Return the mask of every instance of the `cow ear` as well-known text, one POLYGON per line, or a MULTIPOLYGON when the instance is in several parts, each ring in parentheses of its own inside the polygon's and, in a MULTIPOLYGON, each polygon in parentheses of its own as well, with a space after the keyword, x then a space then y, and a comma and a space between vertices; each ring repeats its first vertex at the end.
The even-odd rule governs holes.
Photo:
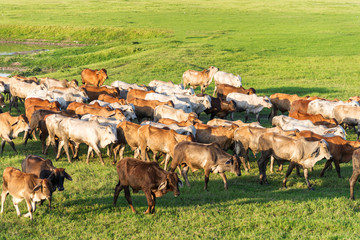
POLYGON ((165 180, 165 181, 161 183, 158 187, 159 192, 160 191, 166 188, 167 184, 167 180, 165 180))
POLYGON ((39 184, 37 185, 33 188, 33 192, 35 192, 39 190, 42 186, 43 185, 39 184))
POLYGON ((320 151, 320 147, 317 147, 315 151, 311 154, 311 157, 317 157, 319 155, 320 151))
POLYGON ((225 164, 233 164, 233 159, 230 159, 226 161, 225 164))
POLYGON ((72 178, 68 173, 64 172, 65 178, 71 181, 72 181, 72 178))
POLYGON ((53 177, 54 179, 55 174, 53 170, 52 172, 47 179, 50 181, 52 180, 53 177))

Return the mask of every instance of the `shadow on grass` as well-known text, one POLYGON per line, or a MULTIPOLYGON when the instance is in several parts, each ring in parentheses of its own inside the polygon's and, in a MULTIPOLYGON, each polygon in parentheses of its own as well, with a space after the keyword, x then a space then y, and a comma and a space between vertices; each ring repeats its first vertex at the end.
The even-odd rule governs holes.
POLYGON ((258 88, 260 89, 256 89, 257 91, 264 94, 268 96, 273 94, 276 93, 296 94, 297 94, 300 96, 307 95, 311 95, 314 93, 321 93, 328 94, 329 92, 334 93, 334 89, 330 90, 325 87, 315 87, 311 88, 299 87, 285 87, 287 86, 283 87, 265 88, 264 89, 258 88))

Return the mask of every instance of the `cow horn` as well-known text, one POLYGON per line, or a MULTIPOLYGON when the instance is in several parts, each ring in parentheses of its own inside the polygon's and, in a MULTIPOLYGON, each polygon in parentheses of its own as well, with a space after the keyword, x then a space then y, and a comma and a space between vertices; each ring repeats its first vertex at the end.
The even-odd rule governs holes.
POLYGON ((159 187, 158 185, 158 190, 160 191, 166 188, 167 184, 167 183, 166 179, 164 182, 160 183, 159 187))
POLYGON ((37 185, 33 188, 33 192, 37 191, 42 187, 41 183, 37 185))

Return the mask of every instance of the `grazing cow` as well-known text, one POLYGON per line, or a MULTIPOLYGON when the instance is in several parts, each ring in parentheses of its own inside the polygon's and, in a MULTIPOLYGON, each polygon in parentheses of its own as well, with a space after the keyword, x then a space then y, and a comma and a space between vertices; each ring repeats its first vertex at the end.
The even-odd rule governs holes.
POLYGON ((173 95, 169 96, 157 93, 150 93, 145 96, 145 100, 156 100, 162 102, 167 102, 172 101, 174 105, 174 108, 179 109, 181 109, 187 113, 188 113, 192 112, 192 108, 189 102, 183 101, 179 99, 175 96, 173 95))
POLYGON ((175 120, 180 122, 183 121, 196 122, 200 122, 196 113, 193 112, 187 113, 180 109, 176 109, 171 107, 167 105, 159 105, 161 106, 157 106, 154 110, 154 120, 156 123, 159 119, 163 118, 167 118, 175 120))
POLYGON ((248 95, 256 94, 256 90, 253 88, 246 89, 241 86, 240 87, 236 87, 226 84, 220 84, 216 86, 216 91, 217 97, 223 100, 225 100, 228 94, 233 93, 240 93, 248 95))
MULTIPOLYGON (((229 93, 226 98, 227 102, 232 100, 235 102, 236 106, 236 110, 239 112, 246 111, 245 120, 246 123, 250 112, 256 115, 256 119, 259 123, 260 122, 259 115, 261 111, 264 107, 267 108, 271 108, 272 106, 270 99, 266 96, 259 97, 256 94, 248 95, 240 93, 229 93)), ((232 112, 231 118, 233 121, 233 114, 232 112)))
POLYGON ((211 120, 216 116, 220 117, 225 119, 229 113, 235 112, 236 110, 236 105, 234 101, 228 101, 222 100, 219 98, 212 97, 208 95, 211 99, 211 106, 210 108, 205 110, 204 112, 208 115, 209 114, 211 114, 210 119, 211 120))
POLYGON ((215 67, 211 66, 209 68, 202 71, 189 70, 185 71, 182 77, 184 87, 185 89, 187 85, 190 85, 190 87, 195 88, 199 86, 201 87, 201 93, 204 93, 206 87, 209 86, 212 81, 213 77, 218 70, 219 72, 219 69, 215 67))
MULTIPOLYGON (((359 107, 360 106, 358 102, 357 101, 353 101, 348 103, 341 101, 334 101, 322 100, 318 99, 313 101, 312 101, 309 103, 307 113, 312 114, 320 114, 324 117, 329 119, 334 118, 336 119, 333 112, 334 108, 339 105, 355 106, 359 107)), ((337 119, 338 122, 340 123, 341 122, 337 119)))
POLYGON ((190 167, 193 172, 199 169, 204 169, 205 175, 205 183, 204 190, 207 190, 208 180, 209 182, 209 176, 211 172, 220 174, 223 180, 225 189, 228 189, 227 181, 225 173, 226 171, 230 171, 238 176, 241 176, 240 164, 239 158, 235 155, 231 155, 224 151, 216 142, 209 144, 205 144, 193 142, 182 142, 177 144, 174 150, 174 157, 169 170, 173 172, 177 166, 182 166, 181 174, 185 180, 187 185, 190 186, 189 179, 188 181, 187 173, 190 167))
POLYGON ((300 120, 309 120, 315 125, 324 125, 330 128, 332 127, 336 127, 338 124, 338 123, 335 118, 329 119, 325 118, 320 114, 311 114, 300 112, 290 111, 289 113, 289 117, 300 120))
POLYGON ((261 152, 261 156, 258 162, 260 177, 260 184, 267 183, 266 172, 266 166, 268 161, 271 156, 280 161, 291 161, 285 177, 283 181, 283 187, 286 188, 287 179, 296 165, 299 165, 304 168, 304 175, 308 188, 309 189, 313 189, 308 179, 308 170, 314 167, 315 163, 323 159, 323 158, 330 159, 331 156, 328 144, 325 140, 321 140, 316 142, 308 141, 303 138, 295 139, 287 136, 271 133, 265 133, 260 136, 259 143, 260 148, 261 152))
POLYGON ((323 177, 324 173, 325 173, 326 169, 330 167, 332 162, 334 162, 337 173, 339 178, 341 178, 340 167, 340 163, 347 163, 352 159, 352 155, 355 150, 360 147, 360 141, 347 141, 338 136, 330 137, 324 137, 320 135, 314 133, 310 131, 302 131, 296 133, 297 138, 304 137, 308 141, 319 141, 322 139, 326 140, 329 146, 330 153, 332 157, 326 162, 324 167, 320 174, 320 177, 323 177))
POLYGON ((83 86, 80 88, 86 90, 86 92, 90 100, 90 101, 97 100, 98 100, 99 96, 103 94, 106 94, 115 98, 118 98, 120 93, 118 89, 114 87, 104 86, 98 87, 87 85, 83 86))
MULTIPOLYGON (((50 182, 52 186, 51 192, 52 192, 56 191, 56 187, 60 192, 64 190, 63 184, 65 178, 71 181, 73 181, 72 180, 71 176, 67 173, 66 173, 64 168, 55 168, 53 165, 51 160, 47 159, 46 160, 38 156, 32 155, 28 155, 22 162, 21 167, 22 165, 22 171, 26 173, 30 173, 35 175, 39 178, 44 179, 48 179, 50 182)), ((49 208, 51 208, 51 199, 49 199, 49 208)))
POLYGON ((51 199, 51 191, 52 187, 50 181, 47 179, 41 179, 36 176, 37 175, 24 173, 17 169, 12 167, 6 167, 3 173, 3 181, 1 199, 1 213, 5 212, 4 211, 4 203, 7 196, 9 193, 13 198, 13 203, 16 210, 18 216, 22 215, 21 214, 18 205, 24 198, 27 205, 28 213, 23 216, 25 217, 30 217, 30 219, 33 219, 32 212, 35 212, 35 203, 42 200, 47 199, 51 199))
POLYGON ((98 98, 98 100, 104 101, 110 103, 119 103, 120 105, 124 105, 126 104, 126 100, 125 99, 117 98, 111 96, 107 94, 100 94, 98 98))
POLYGON ((9 112, 4 112, 6 113, 0 113, 0 136, 2 139, 1 146, 1 150, 0 154, 2 154, 4 149, 5 143, 8 142, 17 155, 17 152, 15 148, 15 146, 12 140, 13 139, 17 138, 18 134, 24 131, 27 132, 30 130, 29 126, 29 122, 26 116, 22 114, 21 115, 16 117, 12 117, 9 112))
POLYGON ((69 141, 73 142, 75 146, 75 151, 74 158, 77 158, 78 156, 79 147, 80 143, 84 143, 89 146, 88 151, 86 163, 90 163, 89 162, 90 153, 94 150, 100 159, 102 165, 105 165, 101 155, 100 148, 104 148, 108 145, 117 141, 116 132, 112 127, 108 126, 101 126, 98 122, 94 121, 86 121, 60 116, 56 114, 47 117, 45 121, 49 133, 49 137, 47 143, 47 149, 51 142, 54 147, 55 145, 55 135, 60 139, 60 143, 58 149, 56 159, 59 159, 62 147, 64 147, 69 163, 71 160, 68 149, 69 141))
POLYGON ((154 109, 158 106, 163 105, 167 105, 171 107, 174 107, 174 105, 172 101, 165 102, 161 102, 156 100, 147 100, 135 98, 132 98, 128 100, 128 101, 129 104, 133 104, 135 108, 135 113, 139 121, 140 122, 141 122, 143 118, 147 118, 152 119, 154 118, 154 109))
POLYGON ((353 172, 351 178, 349 179, 350 185, 350 200, 355 200, 354 195, 354 186, 356 182, 357 181, 360 174, 360 149, 358 149, 353 152, 352 158, 353 172))
MULTIPOLYGON (((295 136, 295 131, 284 131, 279 127, 269 128, 265 128, 257 126, 253 126, 249 125, 250 126, 242 126, 235 130, 233 137, 235 144, 235 153, 239 156, 241 161, 247 163, 247 168, 245 164, 244 168, 247 172, 250 168, 249 155, 249 149, 251 149, 255 158, 260 149, 259 142, 260 137, 265 133, 270 132, 278 133, 284 135, 291 135, 295 136)), ((269 171, 273 172, 272 167, 269 171)))
POLYGON ((333 136, 339 136, 346 140, 346 133, 344 129, 340 126, 329 128, 326 127, 321 125, 315 125, 309 120, 298 120, 287 116, 281 115, 273 118, 272 123, 273 126, 278 126, 284 130, 297 130, 301 131, 308 130, 318 134, 321 135, 328 137, 333 136))
POLYGON ((359 136, 360 134, 359 130, 360 124, 360 107, 355 106, 341 105, 337 105, 339 106, 335 106, 333 110, 333 114, 335 118, 338 122, 344 126, 346 125, 349 126, 354 127, 354 129, 357 135, 357 140, 359 140, 359 136), (356 128, 357 125, 357 130, 356 128))
POLYGON ((236 76, 231 73, 223 72, 224 71, 219 71, 215 73, 214 77, 215 87, 213 95, 214 97, 217 90, 217 86, 221 84, 226 84, 238 88, 242 86, 241 78, 240 75, 238 75, 236 76))
POLYGON ((98 87, 102 85, 107 78, 108 80, 107 70, 105 69, 97 70, 93 70, 86 68, 81 72, 82 84, 89 84, 98 87))
POLYGON ((118 183, 115 188, 113 206, 116 206, 119 193, 123 188, 125 192, 125 197, 129 204, 131 209, 134 213, 136 212, 132 203, 129 187, 133 188, 133 192, 143 191, 146 197, 148 203, 148 207, 144 214, 155 213, 155 207, 156 197, 160 197, 164 195, 169 191, 173 191, 175 197, 179 196, 180 194, 178 187, 183 185, 176 173, 166 171, 160 168, 157 162, 146 162, 132 158, 124 158, 118 162, 116 167, 119 179, 118 183))
POLYGON ((176 133, 174 130, 168 129, 162 129, 148 125, 145 125, 140 127, 138 131, 140 148, 141 156, 142 160, 150 160, 148 155, 147 150, 151 150, 153 153, 153 158, 155 162, 157 153, 162 153, 166 154, 165 160, 165 164, 164 169, 167 169, 167 165, 170 158, 174 156, 174 148, 177 143, 184 141, 194 141, 194 137, 191 135, 184 135, 176 133))

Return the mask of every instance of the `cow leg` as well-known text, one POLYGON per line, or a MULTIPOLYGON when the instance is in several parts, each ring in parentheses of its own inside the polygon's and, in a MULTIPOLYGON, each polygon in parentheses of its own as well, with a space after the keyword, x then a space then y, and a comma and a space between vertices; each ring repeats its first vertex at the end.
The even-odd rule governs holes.
POLYGON ((249 116, 249 114, 247 110, 245 113, 245 121, 243 122, 247 123, 249 116))
POLYGON ((340 166, 338 161, 334 161, 335 167, 336 170, 339 178, 342 178, 340 170, 340 166))
MULTIPOLYGON (((72 158, 70 157, 69 150, 69 142, 67 141, 60 141, 64 143, 63 144, 66 155, 69 162, 70 163, 72 163, 72 158)), ((59 150, 58 155, 60 152, 59 150)), ((59 148, 60 150, 60 145, 59 148)))
POLYGON ((214 97, 217 90, 217 86, 215 84, 214 93, 213 91, 213 95, 214 97))
POLYGON ((3 213, 4 209, 4 205, 5 201, 6 198, 9 193, 7 190, 3 189, 1 196, 1 211, 0 213, 3 213))
POLYGON ((219 173, 219 174, 222 178, 224 183, 224 187, 227 191, 228 187, 227 180, 225 173, 219 173))
POLYGON ((16 210, 17 216, 19 216, 20 218, 21 214, 21 213, 19 209, 17 201, 16 203, 14 199, 13 200, 13 204, 16 210))
POLYGON ((102 157, 101 151, 96 147, 95 149, 94 147, 94 150, 100 159, 101 164, 104 166, 105 164, 102 157))
POLYGON ((320 174, 320 177, 323 177, 326 170, 330 167, 333 160, 331 159, 329 159, 325 164, 325 165, 320 174))
POLYGON ((9 141, 11 142, 8 142, 12 148, 15 153, 18 154, 18 153, 13 142, 14 141, 9 141))
POLYGON ((26 204, 27 204, 28 212, 28 213, 22 216, 26 217, 30 217, 31 221, 33 219, 32 214, 32 206, 30 200, 30 199, 25 198, 26 204))
POLYGON ((166 154, 165 161, 164 170, 167 170, 168 163, 170 159, 171 155, 170 157, 170 154, 166 154))
POLYGON ((188 187, 190 187, 190 185, 187 175, 189 168, 189 166, 186 166, 182 168, 181 173, 182 177, 183 177, 188 187))
POLYGON ((151 191, 153 201, 153 205, 151 210, 150 211, 152 215, 153 213, 154 215, 155 211, 156 197, 154 193, 152 192, 151 191))
POLYGON ((270 158, 270 172, 273 173, 274 171, 273 170, 275 159, 272 155, 270 158))
POLYGON ((289 166, 284 179, 283 180, 283 188, 287 188, 286 184, 287 182, 287 180, 289 176, 294 168, 296 164, 294 162, 290 162, 289 166))
POLYGON ((306 168, 304 168, 304 176, 309 190, 314 190, 314 189, 310 183, 308 177, 308 169, 306 168))
POLYGON ((146 214, 152 213, 152 209, 155 208, 155 201, 154 201, 150 190, 145 190, 144 192, 148 203, 148 207, 146 211, 143 213, 146 214))
POLYGON ((357 127, 357 129, 354 125, 354 131, 356 132, 357 136, 357 140, 359 140, 359 134, 360 136, 359 130, 360 122, 357 127))
POLYGON ((266 183, 267 184, 266 170, 266 166, 269 158, 271 156, 271 152, 267 151, 263 151, 265 152, 262 152, 261 156, 257 162, 258 163, 259 171, 259 176, 260 184, 266 183))
POLYGON ((260 124, 260 112, 258 113, 256 113, 256 119, 260 124))
POLYGON ((350 186, 350 200, 355 200, 354 195, 354 186, 357 180, 359 175, 360 175, 360 172, 356 170, 353 170, 353 173, 350 179, 349 178, 350 186))
POLYGON ((114 196, 113 201, 113 205, 115 208, 116 204, 119 194, 123 188, 123 187, 120 183, 120 181, 118 181, 118 183, 115 188, 114 196))
POLYGON ((233 121, 234 120, 234 116, 235 112, 232 112, 230 115, 230 119, 233 121))
POLYGON ((4 140, 2 140, 1 145, 1 150, 0 154, 4 153, 3 152, 6 141, 4 140))
POLYGON ((210 169, 205 169, 205 183, 204 190, 207 190, 208 180, 209 182, 210 169))
POLYGON ((60 157, 61 153, 61 151, 64 145, 65 145, 64 141, 60 140, 62 141, 59 142, 58 149, 56 157, 56 161, 58 161, 60 157))
POLYGON ((125 197, 128 202, 133 213, 137 213, 136 212, 133 206, 130 193, 129 186, 126 186, 124 187, 125 197))
POLYGON ((88 150, 86 162, 88 165, 89 163, 89 158, 92 151, 92 149, 89 145, 88 150))

